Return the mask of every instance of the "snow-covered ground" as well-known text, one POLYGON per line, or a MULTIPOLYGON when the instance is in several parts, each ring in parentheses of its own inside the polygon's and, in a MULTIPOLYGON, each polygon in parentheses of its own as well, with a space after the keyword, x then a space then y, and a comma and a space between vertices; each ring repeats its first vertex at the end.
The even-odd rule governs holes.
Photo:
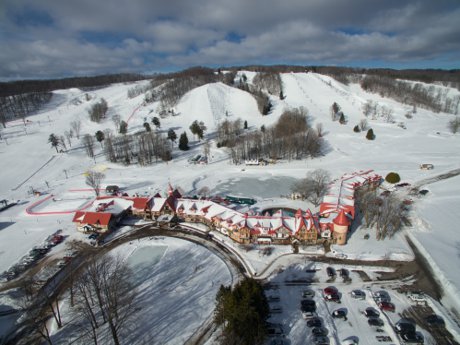
MULTIPOLYGON (((79 140, 73 138, 67 153, 58 153, 47 143, 50 133, 61 135, 70 129, 70 121, 81 119, 81 135, 88 133, 92 135, 98 130, 115 129, 110 116, 118 114, 129 124, 129 132, 143 131, 143 122, 157 115, 158 102, 143 106, 143 95, 131 99, 127 99, 127 90, 135 84, 116 84, 88 92, 77 89, 55 91, 51 103, 36 115, 30 116, 26 127, 21 121, 10 122, 2 132, 0 149, 3 165, 0 175, 0 200, 19 201, 17 205, 0 213, 0 272, 7 270, 31 249, 57 230, 62 229, 67 241, 71 239, 84 239, 71 222, 73 214, 30 215, 25 211, 37 201, 51 194, 55 197, 33 209, 41 212, 68 211, 83 205, 92 198, 91 192, 72 192, 86 187, 84 173, 90 169, 98 169, 106 175, 104 185, 117 184, 130 194, 147 194, 164 193, 169 182, 191 194, 206 186, 214 193, 238 195, 256 198, 258 202, 255 207, 262 209, 272 206, 286 206, 294 208, 314 208, 311 204, 284 199, 279 196, 290 194, 290 186, 295 179, 304 177, 308 171, 318 168, 327 169, 334 178, 353 171, 371 169, 384 176, 391 171, 397 171, 404 182, 412 183, 460 168, 460 136, 451 134, 447 129, 447 122, 454 116, 418 109, 411 120, 404 116, 412 108, 389 99, 365 92, 357 84, 343 85, 328 77, 313 73, 282 74, 283 89, 286 99, 276 101, 273 111, 265 117, 258 113, 254 99, 244 92, 219 83, 206 85, 191 91, 182 98, 176 108, 179 115, 161 118, 161 132, 173 127, 178 135, 186 130, 192 150, 184 153, 174 149, 172 162, 160 162, 146 167, 117 165, 106 161, 96 141, 96 159, 88 158, 79 140), (282 162, 267 166, 236 166, 231 164, 224 148, 217 148, 211 139, 211 158, 208 165, 190 165, 186 159, 203 151, 188 128, 195 119, 205 122, 210 139, 220 121, 240 118, 247 121, 250 130, 275 123, 285 108, 306 106, 312 118, 312 124, 322 123, 328 148, 324 156, 313 160, 282 162), (392 109, 396 123, 387 123, 380 119, 367 119, 376 136, 374 141, 365 140, 365 132, 355 133, 352 128, 363 118, 362 106, 369 99, 392 109), (104 97, 109 105, 108 117, 97 124, 89 121, 87 110, 90 105, 104 97), (330 120, 330 107, 334 101, 340 105, 348 121, 345 126, 330 120), (418 168, 421 163, 434 163, 434 170, 425 171, 418 168), (29 194, 32 189, 45 193, 40 198, 29 194), (397 122, 404 122, 406 129, 397 126, 397 122)), ((420 251, 427 255, 453 304, 460 292, 460 278, 456 269, 460 263, 459 241, 455 240, 460 204, 459 176, 424 186, 430 191, 426 196, 414 199, 413 211, 414 225, 408 232, 420 246, 420 251)), ((331 254, 366 260, 383 259, 406 260, 412 258, 412 254, 402 235, 390 240, 375 241, 373 231, 359 227, 345 247, 334 246, 331 254), (364 233, 370 233, 370 240, 364 240, 364 233)), ((256 271, 261 272, 263 266, 273 262, 273 256, 260 258, 256 250, 245 254, 256 271)), ((288 253, 290 248, 277 249, 276 254, 288 253)), ((52 250, 62 251, 66 245, 62 244, 52 250)), ((249 82, 254 75, 247 73, 249 82)))
MULTIPOLYGON (((196 332, 199 327, 213 315, 215 297, 220 285, 231 285, 233 277, 225 262, 203 247, 183 240, 160 237, 151 237, 126 243, 111 251, 109 255, 115 255, 126 261, 133 272, 135 288, 137 292, 135 304, 139 309, 135 316, 136 320, 135 325, 121 335, 125 343, 134 344, 183 344, 196 332)), ((77 338, 82 334, 69 334, 69 329, 65 327, 53 336, 57 343, 63 342, 70 338, 77 338)), ((99 344, 111 344, 110 339, 100 339, 99 344)), ((84 338, 79 340, 76 344, 87 344, 89 340, 84 338)), ((63 324, 68 324, 70 314, 66 312, 67 318, 63 324)), ((68 309, 67 300, 62 309, 68 309)))

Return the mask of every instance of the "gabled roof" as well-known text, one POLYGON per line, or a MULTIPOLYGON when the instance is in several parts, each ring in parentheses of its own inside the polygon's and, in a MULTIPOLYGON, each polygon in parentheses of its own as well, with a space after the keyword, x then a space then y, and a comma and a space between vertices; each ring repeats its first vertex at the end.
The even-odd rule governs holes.
POLYGON ((111 213, 97 212, 87 212, 77 211, 73 219, 73 222, 78 222, 81 224, 100 225, 105 226, 109 225, 112 215, 111 213))
POLYGON ((133 203, 132 208, 135 209, 141 210, 150 209, 150 201, 153 199, 150 197, 134 197, 128 199, 133 201, 133 203))

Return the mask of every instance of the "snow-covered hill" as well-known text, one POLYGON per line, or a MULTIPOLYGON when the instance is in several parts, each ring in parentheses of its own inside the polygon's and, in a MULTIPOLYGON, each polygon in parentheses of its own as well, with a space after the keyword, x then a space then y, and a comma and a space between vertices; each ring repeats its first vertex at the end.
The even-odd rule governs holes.
MULTIPOLYGON (((290 194, 289 186, 293 178, 302 178, 310 170, 320 168, 328 170, 333 178, 348 172, 372 169, 384 176, 391 171, 397 171, 404 182, 412 183, 460 168, 460 136, 448 132, 447 123, 454 115, 418 109, 411 119, 405 116, 413 108, 396 101, 363 91, 358 84, 344 85, 327 76, 313 73, 290 73, 281 75, 285 100, 271 96, 273 108, 268 115, 262 116, 253 97, 249 93, 218 83, 204 85, 185 94, 175 108, 175 116, 161 117, 160 133, 172 128, 179 134, 186 131, 190 141, 191 151, 183 152, 174 147, 172 162, 159 162, 147 167, 118 165, 107 162, 97 141, 95 159, 88 158, 79 140, 73 137, 66 153, 58 153, 47 143, 50 133, 61 135, 70 129, 70 122, 80 119, 82 125, 80 136, 107 129, 115 130, 111 116, 117 114, 128 123, 128 132, 133 133, 144 130, 143 123, 158 115, 160 102, 144 104, 144 95, 129 99, 126 91, 135 84, 116 84, 88 92, 76 89, 54 91, 52 102, 39 113, 30 117, 26 126, 20 121, 9 122, 3 131, 0 143, 0 156, 3 163, 0 182, 0 199, 20 200, 19 205, 0 213, 0 273, 16 262, 31 248, 59 228, 71 237, 78 237, 71 221, 73 215, 45 216, 29 216, 23 210, 37 199, 28 193, 32 189, 59 196, 62 202, 54 204, 56 209, 66 209, 66 203, 75 198, 68 193, 70 189, 86 188, 84 172, 95 167, 105 172, 104 184, 119 184, 128 193, 152 194, 157 191, 164 191, 168 181, 188 192, 195 192, 204 186, 216 191, 225 185, 225 191, 232 188, 232 194, 279 200, 280 194, 290 194), (226 148, 217 148, 213 139, 216 128, 222 121, 240 119, 248 122, 250 130, 274 124, 286 108, 306 107, 312 119, 312 126, 322 122, 327 148, 323 157, 311 160, 284 162, 267 166, 243 167, 230 164, 226 148), (383 118, 367 119, 377 138, 372 141, 366 140, 365 132, 355 133, 352 128, 364 117, 362 107, 369 100, 393 110, 394 122, 385 122, 383 118), (187 158, 202 152, 201 143, 195 140, 188 127, 196 120, 203 121, 207 128, 205 139, 211 139, 211 158, 208 165, 189 165, 187 158), (107 116, 98 125, 89 120, 87 109, 103 97, 110 107, 107 116), (346 125, 331 120, 330 107, 335 102, 339 104, 347 120, 346 125), (421 162, 434 164, 435 170, 427 171, 418 169, 421 162)), ((460 261, 458 240, 453 239, 459 218, 454 211, 460 209, 460 186, 456 177, 426 186, 430 191, 423 201, 414 199, 414 217, 427 227, 414 227, 408 230, 441 269, 440 278, 449 284, 452 293, 460 292, 460 277, 455 273, 460 261)), ((248 71, 249 83, 254 76, 248 71)), ((82 202, 92 196, 81 196, 82 202)))

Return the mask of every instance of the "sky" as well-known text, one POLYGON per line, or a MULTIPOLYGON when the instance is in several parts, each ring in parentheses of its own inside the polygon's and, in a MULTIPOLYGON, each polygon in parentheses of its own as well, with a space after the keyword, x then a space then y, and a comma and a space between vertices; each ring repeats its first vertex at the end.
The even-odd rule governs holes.
POLYGON ((460 0, 454 0, 283 0, 104 0, 0 0, 0 80, 7 80, 75 76, 125 72, 155 73, 179 70, 192 66, 208 66, 212 67, 257 64, 332 65, 361 67, 418 68, 438 68, 449 69, 460 68, 460 0))

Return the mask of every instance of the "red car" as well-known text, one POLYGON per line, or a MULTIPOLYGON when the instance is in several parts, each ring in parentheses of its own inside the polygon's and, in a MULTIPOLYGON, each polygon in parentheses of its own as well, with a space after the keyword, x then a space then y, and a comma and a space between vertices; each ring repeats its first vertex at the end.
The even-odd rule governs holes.
POLYGON ((330 286, 326 287, 323 291, 325 296, 328 295, 334 294, 338 294, 338 289, 333 286, 330 286))
POLYGON ((378 302, 378 307, 382 310, 384 311, 395 312, 395 305, 393 303, 389 302, 380 302, 379 304, 378 302))

